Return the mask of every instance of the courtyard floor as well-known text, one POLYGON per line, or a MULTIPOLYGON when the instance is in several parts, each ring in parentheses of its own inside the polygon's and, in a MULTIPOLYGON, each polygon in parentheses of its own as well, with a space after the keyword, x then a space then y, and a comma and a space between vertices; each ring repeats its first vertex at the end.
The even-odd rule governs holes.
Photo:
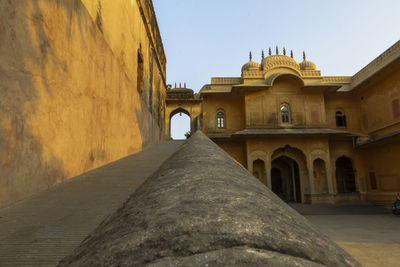
POLYGON ((180 141, 170 141, 155 146, 81 175, 64 183, 60 184, 13 205, 0 209, 0 267, 33 266, 56 266, 61 259, 69 254, 109 215, 115 212, 144 181, 160 167, 162 163, 172 155, 184 142, 180 141))
POLYGON ((391 215, 390 205, 369 204, 349 205, 311 205, 289 204, 296 210, 303 215, 318 229, 333 240, 357 260, 365 267, 374 266, 400 266, 400 217, 391 215))
MULTIPOLYGON (((178 141, 161 144, 82 175, 76 178, 10 206, 0 209, 0 266, 54 266, 65 256, 71 253, 74 248, 105 218, 119 208, 128 197, 168 158, 185 142, 178 141)), ((307 218, 315 227, 335 241, 339 245, 347 251, 364 266, 400 266, 400 218, 391 215, 388 205, 367 204, 361 205, 311 205, 289 204, 296 210, 307 218)))

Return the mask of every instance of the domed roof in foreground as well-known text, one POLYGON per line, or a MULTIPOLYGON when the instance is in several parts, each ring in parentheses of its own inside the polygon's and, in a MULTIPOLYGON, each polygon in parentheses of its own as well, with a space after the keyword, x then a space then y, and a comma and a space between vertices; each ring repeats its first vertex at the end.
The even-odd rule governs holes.
POLYGON ((242 66, 242 72, 247 70, 254 69, 260 69, 260 64, 256 62, 252 61, 252 55, 250 51, 250 55, 249 58, 250 58, 249 62, 248 62, 242 66))

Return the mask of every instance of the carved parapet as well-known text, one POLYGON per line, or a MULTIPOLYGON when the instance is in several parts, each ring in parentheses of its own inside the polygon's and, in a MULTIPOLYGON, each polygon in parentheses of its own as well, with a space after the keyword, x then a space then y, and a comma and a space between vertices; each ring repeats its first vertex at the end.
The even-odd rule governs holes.
POLYGON ((242 78, 240 77, 215 77, 211 78, 211 84, 222 85, 238 84, 242 83, 242 78))
POLYGON ((263 77, 262 72, 259 70, 246 70, 248 71, 243 71, 242 74, 242 78, 249 78, 251 79, 258 78, 262 79, 263 77))
POLYGON ((350 76, 326 76, 322 77, 322 82, 325 83, 339 83, 341 84, 346 83, 350 83, 352 77, 350 76))
POLYGON ((300 72, 303 78, 304 77, 319 77, 321 76, 321 72, 318 70, 301 70, 301 72, 300 72))

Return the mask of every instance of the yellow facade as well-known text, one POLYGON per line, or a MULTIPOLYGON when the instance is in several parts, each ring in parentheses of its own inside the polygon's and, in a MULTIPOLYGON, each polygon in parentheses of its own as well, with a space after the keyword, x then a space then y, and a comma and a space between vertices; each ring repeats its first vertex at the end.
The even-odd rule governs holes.
POLYGON ((0 1, 0 94, 0 206, 20 200, 70 178, 141 150, 145 147, 164 140, 164 119, 166 92, 165 78, 166 68, 166 59, 151 1, 139 0, 82 0, 77 1, 65 0, 19 0, 15 1, 0 1))
POLYGON ((243 66, 241 77, 228 77, 212 78, 211 83, 204 86, 200 92, 202 99, 202 124, 204 132, 266 185, 285 200, 306 203, 331 203, 355 201, 393 201, 396 194, 400 192, 400 121, 400 41, 389 49, 352 77, 348 76, 322 76, 316 65, 303 55, 303 61, 298 63, 290 55, 276 53, 263 57, 261 63, 254 62, 250 54, 250 61, 243 66))

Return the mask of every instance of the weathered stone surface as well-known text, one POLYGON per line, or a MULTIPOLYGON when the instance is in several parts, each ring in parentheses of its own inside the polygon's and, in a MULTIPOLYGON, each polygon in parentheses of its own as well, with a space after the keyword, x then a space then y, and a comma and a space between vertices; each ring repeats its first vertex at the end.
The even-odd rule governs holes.
POLYGON ((233 265, 237 264, 299 266, 315 266, 319 265, 340 266, 359 266, 359 264, 333 242, 313 228, 307 220, 289 207, 229 156, 201 133, 197 133, 176 153, 126 202, 124 206, 102 223, 72 254, 60 262, 59 266, 125 266, 149 264, 156 266, 175 265, 191 266, 196 265, 233 265))

